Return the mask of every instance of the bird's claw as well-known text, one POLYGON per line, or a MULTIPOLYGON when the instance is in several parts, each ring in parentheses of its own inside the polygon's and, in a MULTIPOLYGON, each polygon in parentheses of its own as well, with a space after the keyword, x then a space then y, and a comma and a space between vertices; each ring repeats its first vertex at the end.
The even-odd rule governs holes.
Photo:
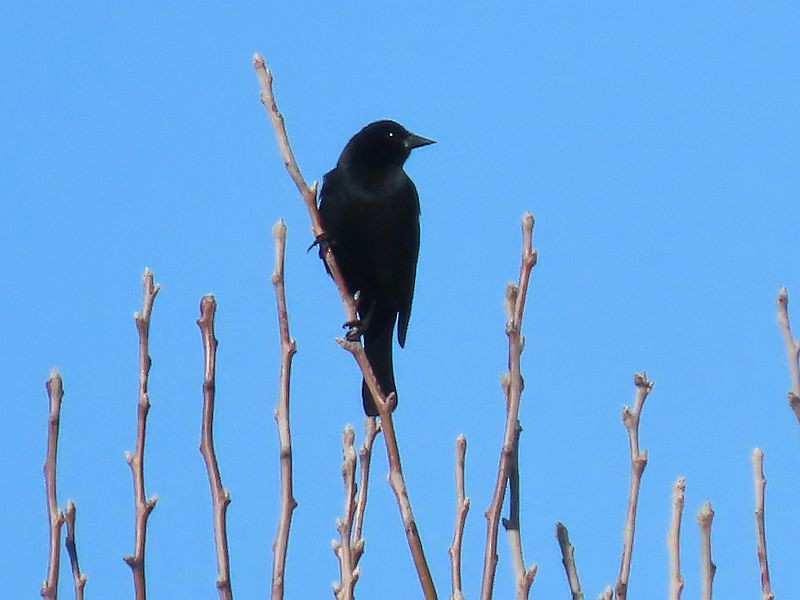
POLYGON ((314 242, 307 248, 307 252, 309 252, 315 247, 319 246, 319 255, 323 260, 327 250, 333 246, 333 241, 330 235, 324 232, 316 237, 314 242))
POLYGON ((365 330, 363 321, 360 319, 355 319, 350 321, 345 322, 341 327, 348 329, 345 335, 345 339, 352 342, 359 341, 365 330))

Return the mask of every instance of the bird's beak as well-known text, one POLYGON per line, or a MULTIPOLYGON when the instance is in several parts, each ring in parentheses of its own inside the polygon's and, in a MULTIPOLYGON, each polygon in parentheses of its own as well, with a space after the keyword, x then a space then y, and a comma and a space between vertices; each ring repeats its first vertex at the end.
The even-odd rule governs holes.
POLYGON ((409 150, 420 147, 436 143, 435 141, 415 134, 411 134, 405 141, 404 144, 409 150))

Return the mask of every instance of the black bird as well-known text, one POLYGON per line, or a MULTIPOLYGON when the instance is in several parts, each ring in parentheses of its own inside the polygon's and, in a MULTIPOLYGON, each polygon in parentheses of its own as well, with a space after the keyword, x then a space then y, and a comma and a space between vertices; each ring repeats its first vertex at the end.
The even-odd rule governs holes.
MULTIPOLYGON (((330 244, 350 293, 357 296, 358 322, 345 324, 351 327, 347 337, 356 339, 363 334, 365 351, 383 393, 396 392, 392 358, 392 334, 399 315, 398 340, 402 348, 405 344, 413 297, 420 238, 419 218, 420 210, 418 194, 415 185, 405 172, 403 166, 412 149, 434 143, 429 139, 413 134, 394 121, 382 120, 367 125, 348 142, 338 160, 336 167, 324 176, 319 208, 326 234, 326 242, 330 244)), ((362 381, 362 396, 365 413, 370 416, 378 416, 376 405, 366 384, 362 381)))

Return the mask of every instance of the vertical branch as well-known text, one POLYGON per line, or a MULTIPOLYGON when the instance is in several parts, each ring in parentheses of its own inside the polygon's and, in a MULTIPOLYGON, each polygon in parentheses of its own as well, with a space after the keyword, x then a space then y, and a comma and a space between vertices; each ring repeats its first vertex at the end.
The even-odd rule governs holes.
POLYGON ((49 402, 47 445, 46 457, 43 470, 45 481, 49 531, 49 553, 47 574, 40 591, 42 597, 48 600, 53 600, 57 598, 58 588, 60 557, 60 542, 62 525, 65 519, 63 511, 58 507, 57 496, 57 455, 61 404, 63 396, 63 386, 61 376, 57 370, 52 368, 46 386, 49 402))
POLYGON ((526 569, 524 564, 519 527, 518 467, 518 441, 521 430, 519 419, 520 402, 523 385, 519 360, 524 347, 524 339, 520 333, 531 272, 537 260, 537 252, 532 246, 534 219, 530 213, 524 213, 522 220, 523 242, 519 281, 508 285, 506 292, 506 331, 509 341, 508 363, 510 371, 502 376, 502 384, 506 397, 507 415, 497 477, 491 502, 486 512, 487 528, 480 600, 489 600, 492 596, 497 563, 497 538, 501 511, 508 483, 512 477, 510 518, 503 523, 509 536, 516 579, 517 598, 527 598, 532 583, 536 573, 536 566, 526 569))
POLYGON ((75 600, 83 600, 84 596, 84 587, 88 577, 80 571, 75 537, 76 506, 74 501, 70 499, 67 504, 65 515, 67 530, 65 542, 66 547, 70 560, 75 592, 75 600))
POLYGON ((639 423, 644 402, 652 389, 653 383, 647 379, 645 372, 634 374, 634 383, 636 387, 635 405, 632 411, 627 405, 622 408, 622 419, 628 433, 631 457, 631 472, 627 512, 623 535, 623 548, 619 574, 614 588, 617 600, 626 600, 631 566, 639 492, 643 473, 648 460, 647 451, 640 451, 639 444, 639 423))
POLYGON ((765 493, 766 481, 763 469, 763 451, 759 448, 755 448, 752 453, 755 499, 755 515, 757 538, 757 552, 760 569, 760 576, 762 592, 762 600, 775 600, 772 591, 768 563, 764 517, 765 501, 765 493))
POLYGON ((280 379, 279 397, 274 416, 278 430, 280 450, 280 468, 281 498, 280 515, 275 540, 273 544, 272 600, 282 600, 284 593, 285 568, 292 515, 297 503, 293 495, 293 477, 292 446, 290 424, 290 388, 292 360, 296 350, 296 342, 290 335, 284 281, 284 263, 286 236, 286 226, 281 218, 272 229, 275 242, 275 265, 271 280, 275 289, 281 350, 280 379))
POLYGON ((697 514, 697 521, 699 525, 701 534, 701 583, 702 587, 701 600, 712 600, 713 581, 716 570, 716 565, 712 562, 711 547, 711 527, 714 516, 714 512, 710 502, 706 502, 699 510, 697 514))
POLYGON ((154 275, 148 267, 143 274, 143 310, 134 314, 135 321, 139 337, 139 390, 137 408, 137 427, 136 446, 134 452, 126 452, 126 460, 130 467, 133 477, 135 516, 135 530, 134 553, 123 558, 132 570, 136 600, 146 600, 145 565, 145 549, 148 517, 157 503, 157 496, 146 499, 144 481, 144 455, 147 417, 150 406, 148 391, 149 373, 151 362, 149 351, 149 332, 151 312, 155 298, 160 289, 160 284, 154 284, 154 275))
MULTIPOLYGON (((436 592, 419 536, 403 476, 398 447, 391 412, 396 404, 396 398, 392 393, 388 397, 381 391, 360 341, 349 341, 341 338, 336 341, 354 356, 363 377, 374 398, 381 417, 381 427, 384 433, 390 470, 389 480, 396 497, 409 546, 426 600, 436 598, 436 592)), ((281 154, 286 168, 302 196, 312 222, 312 232, 318 238, 324 234, 316 203, 316 183, 309 187, 304 181, 289 144, 283 117, 278 110, 272 87, 272 76, 261 55, 256 54, 252 60, 260 84, 262 101, 273 126, 281 154)), ((324 258, 342 300, 347 321, 356 320, 356 308, 354 298, 349 292, 330 248, 326 248, 324 258)))
POLYGON ((352 537, 353 518, 355 513, 356 495, 355 473, 356 463, 356 454, 354 448, 354 439, 355 435, 352 426, 348 424, 345 428, 343 434, 343 453, 342 474, 345 492, 343 516, 337 520, 337 529, 340 537, 339 541, 333 540, 332 547, 339 561, 340 571, 340 581, 334 585, 334 595, 337 600, 354 600, 354 587, 359 575, 359 570, 355 563, 351 541, 352 537))
POLYGON ((218 344, 214 331, 214 321, 216 306, 214 295, 208 294, 201 299, 200 306, 201 315, 197 322, 201 332, 204 351, 203 408, 200 445, 199 449, 205 463, 212 497, 215 544, 218 571, 216 581, 220 600, 233 600, 231 584, 226 519, 227 508, 231 500, 228 491, 223 487, 213 441, 213 426, 215 395, 216 350, 218 344))
POLYGON ((681 594, 684 587, 684 579, 681 574, 680 567, 680 536, 682 515, 685 503, 685 495, 686 481, 684 477, 680 477, 673 483, 671 521, 667 541, 668 548, 670 559, 670 585, 669 600, 680 600, 681 594))
POLYGON ((791 389, 787 394, 790 406, 794 412, 799 423, 800 421, 800 341, 794 339, 791 330, 788 314, 788 291, 786 287, 782 287, 779 291, 777 298, 777 317, 780 329, 784 340, 791 379, 791 389))
POLYGON ((354 525, 351 537, 354 555, 354 566, 357 566, 363 554, 365 542, 362 536, 364 518, 368 493, 369 473, 372 449, 376 437, 380 430, 380 426, 375 417, 366 416, 365 421, 365 438, 359 450, 360 481, 357 487, 358 492, 355 510, 354 525))
MULTIPOLYGON (((273 90, 273 78, 270 69, 266 66, 264 57, 257 53, 253 56, 253 63, 260 85, 260 97, 275 132, 279 150, 287 170, 301 195, 310 217, 312 234, 318 239, 325 234, 317 206, 317 183, 313 182, 310 187, 306 184, 295 158, 289 142, 284 119, 277 106, 273 90)), ((345 283, 331 249, 327 248, 324 253, 324 259, 338 290, 345 309, 346 322, 357 320, 356 304, 345 283)))
POLYGON ((584 595, 581 588, 574 556, 574 548, 569 539, 569 534, 567 528, 560 522, 556 522, 556 535, 560 548, 562 559, 573 600, 584 600, 584 595))
POLYGON ((470 499, 465 494, 465 457, 467 446, 467 441, 464 435, 460 434, 456 440, 455 453, 455 476, 456 502, 455 519, 453 540, 449 550, 451 566, 451 583, 452 591, 451 600, 464 600, 462 589, 461 561, 463 537, 466 519, 470 504, 470 499))

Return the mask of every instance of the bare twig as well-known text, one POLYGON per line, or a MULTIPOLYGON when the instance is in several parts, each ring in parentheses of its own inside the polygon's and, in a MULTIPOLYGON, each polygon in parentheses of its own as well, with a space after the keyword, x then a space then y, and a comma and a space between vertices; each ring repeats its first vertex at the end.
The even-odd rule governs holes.
POLYGON ((372 449, 376 437, 380 430, 380 425, 375 417, 366 416, 365 421, 365 438, 359 450, 360 481, 358 485, 358 492, 355 510, 354 525, 351 537, 351 542, 354 549, 354 566, 357 566, 363 554, 365 542, 362 536, 364 518, 368 493, 369 473, 372 449))
POLYGON ((280 384, 278 401, 274 415, 278 430, 280 449, 280 465, 281 499, 280 515, 273 547, 272 596, 272 600, 282 600, 284 593, 285 567, 292 516, 297 503, 293 495, 293 483, 292 448, 290 424, 290 388, 292 359, 296 351, 296 342, 290 335, 284 280, 284 263, 286 236, 286 226, 281 218, 272 229, 275 242, 275 265, 271 280, 275 289, 281 349, 280 384))
MULTIPOLYGON (((324 233, 323 227, 317 206, 317 183, 313 182, 310 187, 306 184, 295 158, 288 139, 284 119, 277 106, 273 90, 273 80, 271 71, 266 65, 263 56, 257 53, 253 56, 253 64, 259 81, 261 93, 261 100, 271 121, 285 166, 302 197, 311 219, 311 231, 315 238, 319 239, 324 233)), ((344 307, 347 322, 355 321, 357 317, 355 300, 349 292, 330 248, 324 253, 324 259, 339 291, 344 307)))
MULTIPOLYGON (((404 479, 391 413, 396 404, 396 396, 390 393, 388 397, 381 390, 361 343, 340 338, 336 341, 352 354, 373 397, 381 417, 381 426, 385 437, 390 469, 389 481, 396 496, 409 546, 426 600, 436 598, 436 592, 413 515, 404 479)), ((261 55, 255 54, 253 62, 261 87, 261 99, 271 120, 286 168, 301 193, 312 222, 312 232, 318 239, 324 232, 317 208, 316 197, 316 185, 306 186, 289 144, 283 118, 277 107, 272 88, 272 76, 261 55)), ((356 308, 354 298, 349 292, 330 248, 325 251, 324 259, 333 278, 343 303, 347 322, 356 320, 356 308)))
POLYGON ((340 581, 334 585, 334 595, 337 600, 354 600, 354 587, 358 579, 359 571, 355 564, 354 555, 354 549, 351 542, 352 536, 353 519, 355 514, 356 496, 355 472, 356 466, 356 455, 354 447, 354 441, 355 435, 352 426, 348 424, 345 428, 343 434, 343 453, 342 474, 345 492, 343 516, 337 520, 337 528, 340 537, 339 541, 333 540, 332 547, 340 565, 340 581))
POLYGON ((791 389, 787 394, 790 406, 794 412, 799 423, 800 421, 800 341, 793 338, 788 315, 788 291, 786 287, 782 287, 779 291, 777 298, 777 316, 780 329, 784 340, 791 378, 791 389))
POLYGON ((763 468, 763 451, 759 448, 755 448, 752 453, 755 499, 755 515, 757 538, 757 552, 760 569, 760 574, 762 593, 762 600, 774 600, 774 595, 772 591, 768 563, 764 515, 765 505, 765 494, 766 480, 763 468))
POLYGON ((521 334, 521 328, 531 271, 537 260, 537 253, 532 244, 534 220, 530 213, 524 213, 522 220, 523 242, 519 281, 508 285, 506 292, 506 333, 509 340, 508 373, 503 375, 502 384, 506 397, 507 416, 496 482, 491 502, 486 512, 487 528, 480 600, 488 600, 492 597, 497 563, 497 537, 501 512, 507 486, 511 478, 510 518, 503 522, 509 535, 516 580, 517 598, 527 598, 537 569, 535 565, 530 568, 525 567, 522 552, 519 524, 518 472, 518 441, 521 430, 519 419, 520 402, 523 385, 520 367, 520 359, 524 346, 524 339, 521 334))
POLYGON ((613 596, 613 590, 611 586, 607 586, 603 592, 598 596, 598 600, 612 600, 613 596))
POLYGON ((584 595, 581 588, 574 556, 574 548, 569 539, 569 534, 567 528, 560 522, 556 522, 556 535, 560 548, 563 564, 572 596, 572 600, 584 600, 584 595))
POLYGON ((716 565, 712 562, 711 547, 711 527, 714 516, 714 512, 710 502, 706 502, 699 510, 697 514, 697 521, 700 527, 701 537, 701 571, 702 591, 701 596, 702 600, 712 600, 712 595, 713 581, 716 570, 716 565))
POLYGON ((648 459, 646 450, 640 452, 639 443, 639 422, 644 402, 653 387, 653 383, 647 379, 645 372, 634 374, 634 383, 636 387, 635 401, 633 411, 627 405, 622 408, 622 419, 628 433, 631 457, 631 472, 627 512, 623 535, 623 548, 619 574, 614 588, 616 600, 626 600, 635 533, 635 528, 638 499, 642 476, 648 459))
POLYGON ((684 579, 681 574, 680 567, 680 536, 682 515, 685 502, 685 495, 686 481, 684 477, 680 477, 673 483, 671 522, 667 538, 667 542, 670 559, 670 585, 669 600, 680 600, 681 594, 684 587, 684 579))
POLYGON ((233 600, 231 584, 226 519, 227 509, 231 500, 229 492, 223 487, 213 441, 213 427, 215 396, 216 351, 218 343, 214 331, 214 321, 216 306, 214 295, 208 294, 201 299, 200 306, 201 315, 197 322, 201 332, 204 351, 203 408, 199 450, 205 462, 212 497, 215 544, 218 571, 216 581, 220 600, 233 600))
POLYGON ((84 596, 84 587, 88 577, 80 572, 75 536, 76 506, 74 501, 70 499, 67 504, 65 512, 65 518, 67 530, 65 544, 70 560, 73 577, 75 596, 75 600, 83 600, 84 596))
POLYGON ((134 554, 124 557, 125 562, 129 565, 132 571, 136 600, 146 600, 145 568, 145 549, 148 517, 156 505, 157 497, 146 498, 144 480, 144 457, 147 417, 150 406, 148 390, 149 373, 151 362, 149 351, 149 332, 151 312, 155 298, 160 289, 160 284, 154 284, 154 275, 148 267, 143 274, 143 310, 134 314, 139 337, 139 390, 137 408, 137 429, 136 446, 134 452, 126 452, 126 460, 130 466, 133 478, 135 514, 135 533, 134 554))
POLYGON ((61 404, 63 396, 63 387, 61 375, 54 367, 46 383, 46 388, 49 400, 47 448, 43 471, 45 480, 49 531, 49 553, 47 574, 40 591, 42 597, 48 600, 53 600, 57 599, 59 574, 61 529, 65 518, 63 511, 58 507, 57 496, 57 455, 61 404))
POLYGON ((451 583, 452 591, 451 600, 463 600, 461 562, 463 537, 466 519, 470 504, 470 499, 465 494, 465 457, 467 446, 467 441, 464 435, 460 434, 456 440, 455 451, 455 470, 456 504, 453 540, 449 550, 451 565, 451 583))

